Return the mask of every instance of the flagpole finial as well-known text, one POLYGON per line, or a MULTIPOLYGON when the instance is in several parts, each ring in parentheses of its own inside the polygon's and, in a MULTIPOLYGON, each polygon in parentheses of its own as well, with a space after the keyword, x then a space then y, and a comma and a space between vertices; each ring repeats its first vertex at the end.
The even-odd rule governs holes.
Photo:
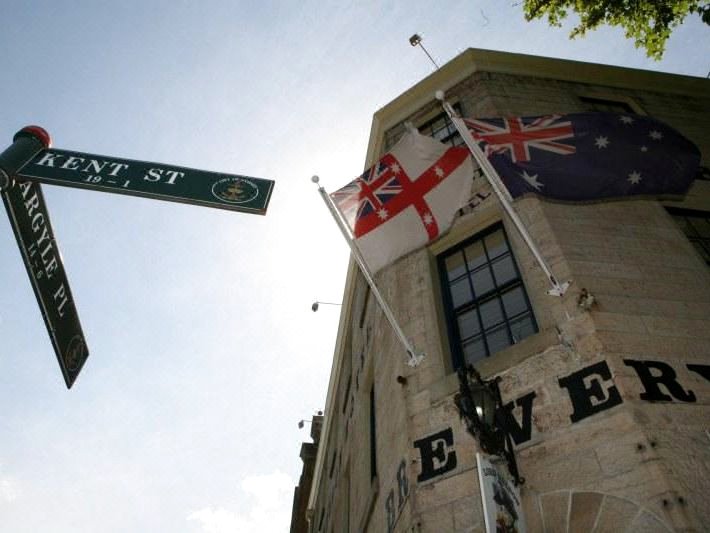
POLYGON ((315 175, 314 175, 311 177, 311 181, 316 184, 318 184, 320 179, 319 176, 315 175))
POLYGON ((442 90, 437 90, 435 93, 435 98, 438 100, 443 102, 444 100, 444 91, 442 90))

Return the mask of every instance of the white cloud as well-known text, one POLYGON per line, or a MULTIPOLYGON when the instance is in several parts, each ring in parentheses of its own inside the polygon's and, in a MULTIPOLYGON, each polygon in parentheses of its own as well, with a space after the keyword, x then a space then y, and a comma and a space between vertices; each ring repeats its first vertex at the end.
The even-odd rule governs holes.
POLYGON ((249 511, 244 513, 237 512, 221 507, 206 507, 189 514, 187 519, 200 522, 202 533, 273 533, 285 531, 289 525, 291 504, 295 484, 291 477, 278 470, 270 474, 246 477, 241 484, 241 491, 247 495, 249 511))
POLYGON ((216 508, 208 507, 192 513, 188 516, 188 520, 196 520, 201 522, 201 530, 207 533, 221 533, 245 531, 244 527, 245 525, 244 520, 235 513, 222 508, 216 508))
POLYGON ((0 470, 0 503, 4 502, 11 503, 15 501, 17 497, 17 490, 15 481, 11 477, 3 475, 0 470))

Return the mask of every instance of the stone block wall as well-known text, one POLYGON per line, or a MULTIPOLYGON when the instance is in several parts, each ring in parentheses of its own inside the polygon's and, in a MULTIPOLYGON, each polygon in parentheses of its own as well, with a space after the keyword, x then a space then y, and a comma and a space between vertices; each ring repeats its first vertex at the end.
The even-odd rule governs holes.
MULTIPOLYGON (((484 532, 475 458, 479 446, 460 421, 452 399, 459 386, 451 362, 443 314, 435 255, 502 219, 541 331, 477 364, 484 377, 499 376, 520 469, 526 481, 521 490, 528 531, 710 531, 710 434, 710 271, 659 201, 643 199, 570 205, 529 198, 515 202, 516 209, 558 278, 574 282, 564 298, 547 296, 548 283, 529 250, 493 200, 460 217, 449 234, 433 245, 405 256, 377 276, 378 284, 414 345, 427 355, 418 368, 406 366, 406 355, 361 279, 356 284, 336 407, 311 531, 484 532), (370 390, 374 385, 377 475, 370 477, 370 390), (596 297, 590 310, 579 309, 576 299, 583 287, 596 297)), ((699 145, 707 160, 710 147, 710 99, 657 93, 647 88, 623 89, 508 74, 477 72, 446 93, 469 116, 527 115, 584 111, 579 95, 630 99, 644 111, 675 127, 699 145)), ((699 183, 693 190, 693 208, 710 209, 710 189, 699 183)), ((408 117, 414 124, 432 115, 437 104, 433 101, 408 117)), ((394 140, 402 126, 398 124, 387 133, 394 140)))

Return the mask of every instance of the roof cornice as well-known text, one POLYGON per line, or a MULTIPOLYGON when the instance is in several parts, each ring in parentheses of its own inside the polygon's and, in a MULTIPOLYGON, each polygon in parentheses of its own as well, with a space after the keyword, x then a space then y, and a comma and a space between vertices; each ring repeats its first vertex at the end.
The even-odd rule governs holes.
POLYGON ((620 88, 659 92, 707 98, 710 93, 710 79, 623 67, 497 51, 469 48, 374 113, 366 159, 367 168, 382 151, 383 133, 409 116, 413 109, 419 109, 434 99, 434 93, 438 90, 446 91, 476 72, 488 72, 542 78, 620 88))

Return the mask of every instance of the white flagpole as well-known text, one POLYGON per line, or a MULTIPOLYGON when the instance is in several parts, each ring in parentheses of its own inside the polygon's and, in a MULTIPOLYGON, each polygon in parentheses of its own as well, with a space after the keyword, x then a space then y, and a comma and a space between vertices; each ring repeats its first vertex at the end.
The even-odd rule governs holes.
POLYGON ((452 122, 462 137, 469 150, 480 167, 506 212, 547 277, 552 287, 547 293, 554 296, 563 296, 570 284, 569 282, 559 283, 553 274, 550 267, 542 256, 540 252, 525 226, 511 205, 512 198, 497 172, 481 149, 473 138, 466 125, 449 103, 444 100, 443 92, 437 91, 436 96, 441 102, 452 122))
POLYGON ((331 214, 335 220, 351 251, 365 279, 396 335, 406 350, 408 357, 408 366, 415 367, 424 359, 424 354, 415 352, 413 345, 408 339, 401 328, 392 311, 379 290, 361 252, 341 214, 324 188, 319 184, 319 176, 312 176, 312 181, 318 185, 318 191, 331 214))

